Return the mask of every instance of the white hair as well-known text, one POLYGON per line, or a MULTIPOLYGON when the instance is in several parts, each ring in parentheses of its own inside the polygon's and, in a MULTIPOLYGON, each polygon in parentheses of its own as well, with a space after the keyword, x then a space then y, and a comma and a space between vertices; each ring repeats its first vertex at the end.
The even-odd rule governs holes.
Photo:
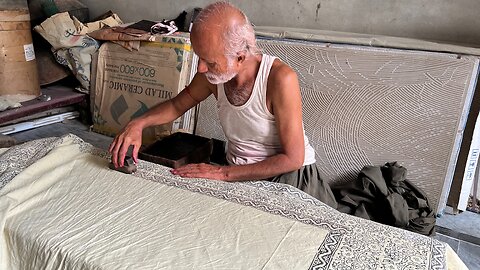
POLYGON ((232 9, 238 12, 244 19, 242 23, 230 26, 223 32, 223 39, 225 46, 225 54, 228 56, 235 57, 240 52, 244 51, 248 54, 255 55, 261 53, 256 44, 255 32, 247 16, 240 10, 228 2, 221 1, 213 3, 202 9, 195 19, 194 24, 201 25, 205 22, 212 16, 225 14, 225 12, 232 9))

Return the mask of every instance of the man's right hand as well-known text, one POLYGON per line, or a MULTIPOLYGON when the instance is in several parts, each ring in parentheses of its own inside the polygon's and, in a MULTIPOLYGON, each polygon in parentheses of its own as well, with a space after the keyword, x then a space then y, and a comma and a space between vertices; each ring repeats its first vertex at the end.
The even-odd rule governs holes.
POLYGON ((108 150, 112 155, 112 162, 116 168, 124 166, 124 159, 130 146, 133 145, 133 149, 132 156, 135 163, 138 163, 138 154, 142 141, 142 131, 146 127, 168 123, 176 119, 210 95, 214 88, 216 94, 216 87, 210 84, 204 74, 197 74, 189 85, 177 95, 171 99, 156 105, 147 111, 144 115, 129 122, 125 128, 115 137, 108 150))
POLYGON ((115 137, 109 148, 109 152, 111 153, 112 157, 112 162, 116 168, 124 166, 124 159, 127 153, 130 146, 133 145, 132 157, 133 157, 135 163, 138 163, 138 154, 142 141, 142 134, 143 126, 138 121, 132 120, 134 121, 129 122, 125 128, 115 137))

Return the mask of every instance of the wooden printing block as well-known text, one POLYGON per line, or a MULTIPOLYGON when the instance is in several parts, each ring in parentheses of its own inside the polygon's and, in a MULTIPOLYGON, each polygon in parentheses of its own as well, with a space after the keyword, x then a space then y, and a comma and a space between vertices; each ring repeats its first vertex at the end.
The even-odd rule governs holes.
POLYGON ((111 162, 110 161, 109 167, 110 169, 122 172, 127 174, 131 174, 137 171, 137 168, 135 163, 134 162, 133 158, 129 156, 125 156, 124 161, 124 166, 122 167, 115 168, 114 164, 111 162))
POLYGON ((17 142, 15 138, 1 134, 0 135, 0 148, 5 148, 13 146, 17 144, 17 142))

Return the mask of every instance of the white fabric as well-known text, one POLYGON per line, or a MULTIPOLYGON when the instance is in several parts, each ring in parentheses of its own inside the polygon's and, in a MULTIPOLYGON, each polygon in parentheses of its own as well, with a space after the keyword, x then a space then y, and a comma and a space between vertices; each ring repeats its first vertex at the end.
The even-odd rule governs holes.
POLYGON ((290 186, 263 181, 240 183, 231 183, 200 179, 183 179, 170 174, 168 168, 141 161, 135 175, 127 175, 108 169, 108 156, 73 136, 68 136, 58 139, 44 139, 15 146, 7 150, 0 150, 0 182, 8 182, 0 191, 0 270, 29 269, 207 269, 447 269, 467 269, 458 257, 446 244, 421 235, 340 213, 290 186))
MULTIPOLYGON (((276 57, 263 54, 259 70, 255 80, 251 95, 246 103, 240 106, 235 106, 230 103, 226 97, 223 84, 218 84, 218 101, 219 117, 224 133, 228 140, 227 157, 227 161, 231 164, 239 165, 256 163, 276 154, 282 152, 282 148, 277 129, 274 116, 268 109, 266 105, 266 98, 268 77, 273 63, 276 57)), ((305 149, 304 166, 315 163, 315 154, 303 130, 305 149)))
POLYGON ((0 208, 0 217, 5 227, 1 244, 3 254, 0 265, 1 269, 157 269, 307 269, 328 231, 287 218, 271 214, 249 207, 135 177, 108 169, 108 160, 79 152, 77 145, 68 140, 21 173, 1 191, 0 208))

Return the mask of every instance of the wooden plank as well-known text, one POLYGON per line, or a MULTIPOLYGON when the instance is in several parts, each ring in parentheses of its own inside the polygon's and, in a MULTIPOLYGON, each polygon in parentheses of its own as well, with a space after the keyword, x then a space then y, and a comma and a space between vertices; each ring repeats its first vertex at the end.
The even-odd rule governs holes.
POLYGON ((38 99, 23 102, 21 107, 0 112, 0 125, 14 119, 27 116, 44 111, 56 108, 67 106, 74 104, 80 103, 86 99, 86 94, 75 92, 71 88, 63 86, 52 86, 42 89, 42 93, 51 97, 51 100, 47 101, 42 101, 38 99))
MULTIPOLYGON (((65 135, 71 133, 77 135, 85 141, 95 146, 104 150, 108 149, 111 142, 113 138, 90 131, 89 126, 81 122, 77 119, 74 120, 69 120, 62 123, 56 123, 51 125, 25 131, 13 134, 11 135, 20 143, 37 139, 51 137, 57 137, 65 135)), ((131 156, 131 150, 127 153, 131 156)))

